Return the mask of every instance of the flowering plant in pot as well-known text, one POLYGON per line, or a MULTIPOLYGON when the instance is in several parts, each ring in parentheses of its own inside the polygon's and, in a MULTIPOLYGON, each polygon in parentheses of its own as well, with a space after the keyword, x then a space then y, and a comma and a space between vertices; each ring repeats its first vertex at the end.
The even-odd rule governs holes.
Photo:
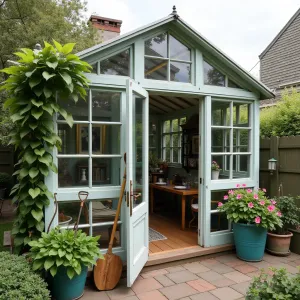
POLYGON ((48 271, 48 279, 52 297, 58 300, 63 300, 76 299, 83 295, 84 288, 87 274, 88 266, 95 265, 97 258, 103 258, 98 245, 99 236, 96 237, 88 236, 80 230, 76 231, 70 230, 61 230, 58 228, 54 228, 48 233, 42 233, 42 237, 35 241, 30 241, 30 255, 33 260, 33 270, 44 270, 48 271))
POLYGON ((220 167, 216 161, 212 161, 211 169, 212 173, 212 180, 217 180, 219 178, 219 174, 222 169, 220 167))
POLYGON ((292 196, 281 196, 272 200, 277 207, 281 213, 282 227, 277 226, 272 230, 268 232, 267 245, 267 251, 272 254, 282 256, 286 256, 290 254, 290 249, 291 239, 293 235, 289 228, 291 227, 295 227, 300 225, 300 208, 297 207, 295 200, 292 196))
POLYGON ((248 261, 259 261, 263 258, 267 235, 267 230, 273 230, 277 227, 282 227, 281 214, 275 205, 274 200, 268 199, 265 195, 266 190, 262 189, 254 190, 250 188, 246 188, 246 184, 237 184, 236 189, 227 191, 229 193, 225 195, 223 201, 218 203, 218 211, 221 212, 226 213, 227 217, 233 224, 234 239, 238 258, 248 261))

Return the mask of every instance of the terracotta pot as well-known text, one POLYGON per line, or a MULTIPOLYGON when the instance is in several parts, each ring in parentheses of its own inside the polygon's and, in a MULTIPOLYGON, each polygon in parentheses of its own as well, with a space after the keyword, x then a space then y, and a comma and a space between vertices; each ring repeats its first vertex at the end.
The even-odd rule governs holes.
POLYGON ((267 241, 266 250, 272 254, 280 256, 286 256, 290 255, 290 249, 289 251, 291 240, 291 236, 292 238, 293 234, 289 232, 288 234, 282 235, 267 232, 267 236, 268 234, 267 241))

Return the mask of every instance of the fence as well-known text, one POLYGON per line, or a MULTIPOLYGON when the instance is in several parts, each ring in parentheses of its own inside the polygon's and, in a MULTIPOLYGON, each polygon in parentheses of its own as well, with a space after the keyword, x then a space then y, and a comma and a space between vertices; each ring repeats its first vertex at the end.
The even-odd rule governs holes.
MULTIPOLYGON (((265 187, 268 191, 269 196, 278 196, 278 189, 281 184, 284 195, 289 195, 296 196, 300 195, 300 136, 290 136, 288 137, 274 137, 262 139, 260 141, 260 187, 265 187), (276 171, 271 175, 268 169, 268 159, 273 158, 277 159, 277 164, 276 171)), ((300 207, 300 201, 297 201, 299 205, 300 207)))
POLYGON ((13 148, 7 147, 1 147, 0 145, 0 172, 4 172, 10 174, 8 175, 12 175, 14 171, 14 152, 13 148))

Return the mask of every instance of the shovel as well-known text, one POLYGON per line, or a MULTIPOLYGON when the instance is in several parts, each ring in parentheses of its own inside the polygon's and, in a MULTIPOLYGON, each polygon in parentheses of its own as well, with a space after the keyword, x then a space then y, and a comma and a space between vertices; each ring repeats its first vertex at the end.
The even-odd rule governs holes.
MULTIPOLYGON (((112 248, 120 212, 126 181, 126 164, 121 188, 118 205, 115 217, 112 231, 108 249, 107 253, 104 255, 104 259, 98 259, 93 272, 94 277, 94 281, 96 288, 100 291, 110 290, 115 288, 121 278, 122 268, 123 267, 121 258, 118 256, 112 253, 112 248)), ((124 156, 125 165, 126 163, 126 153, 124 156)))

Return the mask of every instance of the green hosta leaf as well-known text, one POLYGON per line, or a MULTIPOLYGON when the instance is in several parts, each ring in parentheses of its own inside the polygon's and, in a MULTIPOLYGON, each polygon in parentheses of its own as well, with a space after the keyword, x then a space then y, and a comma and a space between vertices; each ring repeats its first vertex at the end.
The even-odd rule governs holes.
POLYGON ((39 156, 43 156, 45 152, 45 149, 36 149, 35 148, 34 153, 39 156))
POLYGON ((32 116, 37 120, 42 116, 43 112, 43 110, 34 109, 33 108, 31 112, 32 116))
POLYGON ((58 254, 60 258, 63 257, 66 253, 64 250, 60 249, 58 249, 58 254))
POLYGON ((24 159, 27 163, 31 165, 37 158, 37 157, 33 152, 27 151, 26 151, 24 155, 24 159))
POLYGON ((72 83, 72 79, 70 75, 68 73, 64 72, 63 72, 61 73, 60 74, 60 75, 67 84, 68 85, 70 85, 72 83))
POLYGON ((82 270, 81 266, 79 263, 75 269, 75 273, 76 271, 77 275, 80 275, 82 270))
POLYGON ((39 107, 43 105, 43 102, 42 101, 38 101, 34 99, 31 99, 31 103, 37 107, 39 107))
POLYGON ((58 64, 58 62, 57 61, 53 62, 47 61, 46 63, 48 67, 53 68, 51 69, 56 69, 56 68, 58 64))
POLYGON ((33 199, 34 199, 39 195, 40 195, 41 190, 38 188, 32 189, 34 188, 30 188, 28 192, 33 199))
POLYGON ((35 178, 39 173, 39 171, 36 167, 32 167, 29 172, 29 176, 32 178, 35 178))
POLYGON ((45 262, 44 265, 45 270, 47 270, 51 268, 53 266, 55 261, 54 258, 48 257, 45 262))
POLYGON ((37 86, 41 81, 42 80, 41 77, 32 77, 34 78, 30 78, 29 81, 29 85, 31 88, 32 90, 33 88, 33 87, 37 86))
POLYGON ((31 210, 31 213, 34 218, 39 222, 42 220, 43 216, 43 211, 41 210, 31 210))
MULTIPOLYGON (((27 245, 31 240, 31 238, 27 236, 27 237, 24 238, 24 245, 27 245)), ((25 230, 24 233, 26 230, 25 228, 25 230)))
POLYGON ((72 267, 68 267, 67 270, 67 274, 70 279, 72 279, 74 277, 75 273, 74 269, 72 267))
POLYGON ((57 271, 57 267, 58 266, 54 265, 50 268, 50 272, 53 277, 56 275, 57 271))
POLYGON ((70 262, 72 260, 73 256, 72 254, 68 253, 67 252, 66 257, 70 262))
POLYGON ((42 75, 47 82, 50 78, 51 78, 57 75, 55 74, 51 74, 46 71, 45 70, 42 74, 42 75))
POLYGON ((56 265, 58 266, 62 265, 63 261, 64 260, 59 257, 57 257, 56 260, 56 265))
POLYGON ((58 254, 57 250, 53 249, 52 248, 49 252, 49 256, 56 256, 58 254))
POLYGON ((66 55, 73 51, 73 49, 75 45, 75 43, 67 43, 69 44, 65 44, 62 48, 61 52, 65 54, 66 55))
MULTIPOLYGON (((34 260, 32 267, 33 267, 33 270, 38 270, 42 268, 43 264, 43 260, 34 260)), ((30 243, 30 246, 32 246, 32 243, 30 243)))

